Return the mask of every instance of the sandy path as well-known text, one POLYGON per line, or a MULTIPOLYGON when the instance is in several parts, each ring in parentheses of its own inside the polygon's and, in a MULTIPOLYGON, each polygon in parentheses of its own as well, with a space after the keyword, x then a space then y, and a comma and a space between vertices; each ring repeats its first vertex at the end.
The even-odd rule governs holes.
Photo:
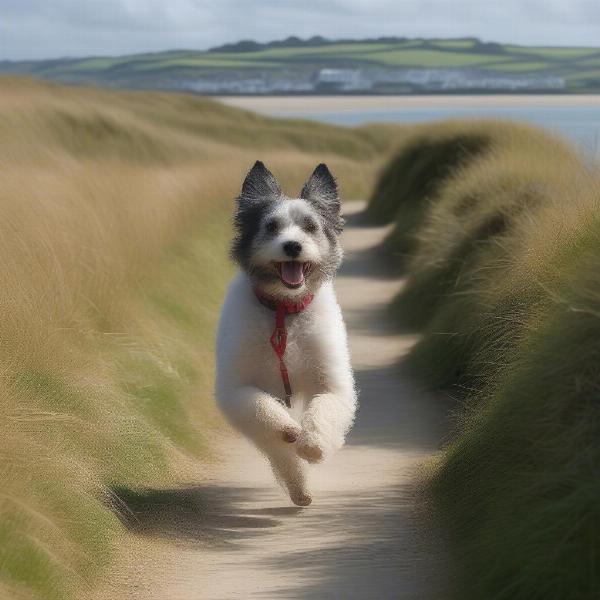
MULTIPOLYGON (((423 460, 437 448, 444 428, 441 407, 413 387, 397 368, 398 359, 414 341, 410 336, 393 333, 385 318, 385 306, 402 283, 387 277, 373 250, 385 233, 381 228, 362 228, 350 225, 345 234, 346 261, 336 286, 347 321, 361 404, 358 420, 346 447, 329 462, 314 469, 314 504, 306 509, 295 508, 275 486, 265 462, 244 440, 236 438, 226 445, 227 460, 215 478, 190 489, 151 492, 131 503, 144 536, 132 536, 130 566, 111 576, 110 591, 104 590, 99 597, 139 600, 324 599, 402 599, 429 600, 440 597, 442 564, 440 544, 419 529, 414 496, 414 476, 423 460)), ((356 211, 359 205, 346 206, 346 213, 356 211)))

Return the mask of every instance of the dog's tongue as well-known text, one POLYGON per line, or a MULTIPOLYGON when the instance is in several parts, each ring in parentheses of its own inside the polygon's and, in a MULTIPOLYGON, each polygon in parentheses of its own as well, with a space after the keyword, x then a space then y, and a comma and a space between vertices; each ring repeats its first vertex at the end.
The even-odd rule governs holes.
POLYGON ((281 262, 281 276, 285 283, 292 285, 297 285, 303 282, 304 278, 303 269, 303 263, 294 261, 288 262, 281 262))

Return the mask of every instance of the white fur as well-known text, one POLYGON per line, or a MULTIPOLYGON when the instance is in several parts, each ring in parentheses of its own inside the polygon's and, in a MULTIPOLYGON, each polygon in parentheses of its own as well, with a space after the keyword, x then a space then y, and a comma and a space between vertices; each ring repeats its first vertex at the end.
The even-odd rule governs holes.
POLYGON ((306 202, 300 199, 288 200, 272 211, 271 216, 278 220, 280 227, 277 235, 270 239, 268 243, 263 242, 255 244, 251 261, 259 265, 277 260, 281 261, 287 258, 282 249, 282 243, 287 240, 294 240, 302 243, 302 252, 298 259, 304 261, 317 261, 327 250, 326 241, 322 236, 320 240, 303 232, 298 223, 303 217, 312 216, 306 202))
MULTIPOLYGON (((311 498, 307 482, 307 461, 318 462, 341 447, 354 419, 357 401, 347 344, 346 329, 331 281, 326 281, 315 293, 313 301, 303 312, 285 317, 288 336, 285 357, 293 392, 291 412, 282 404, 283 390, 277 359, 269 341, 275 325, 275 313, 257 302, 248 274, 242 272, 235 277, 229 288, 222 311, 218 330, 216 394, 221 409, 235 427, 252 440, 267 457, 277 478, 286 488, 295 504, 309 504, 311 498), (285 431, 298 437, 294 444, 284 441, 285 431)), ((303 239, 306 249, 311 251, 309 243, 303 239)))

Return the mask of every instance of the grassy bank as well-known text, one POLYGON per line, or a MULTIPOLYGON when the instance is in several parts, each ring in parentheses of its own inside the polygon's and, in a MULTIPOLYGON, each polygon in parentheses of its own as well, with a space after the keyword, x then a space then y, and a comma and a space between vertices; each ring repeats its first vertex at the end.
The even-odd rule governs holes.
POLYGON ((300 122, 271 120, 194 97, 163 94, 115 93, 83 88, 66 88, 17 79, 0 79, 0 300, 3 318, 0 324, 0 597, 66 599, 92 582, 95 574, 109 563, 122 527, 110 505, 119 505, 111 489, 165 485, 198 476, 211 457, 211 443, 223 428, 212 402, 212 348, 216 315, 231 268, 227 259, 230 214, 244 173, 257 157, 265 160, 290 191, 296 190, 317 162, 326 161, 339 177, 345 197, 362 196, 370 186, 373 169, 391 145, 393 132, 367 128, 351 130, 300 122))
POLYGON ((460 403, 454 436, 431 470, 430 489, 437 512, 448 529, 458 564, 455 598, 527 599, 562 600, 598 597, 600 593, 600 512, 598 508, 600 441, 600 371, 597 366, 600 355, 600 183, 596 171, 561 141, 542 132, 506 123, 450 123, 416 128, 380 180, 366 217, 381 222, 398 221, 386 245, 406 272, 407 284, 391 308, 402 323, 420 330, 424 334, 407 361, 425 385, 447 389, 460 403), (447 149, 450 140, 471 140, 476 134, 480 147, 459 144, 450 155, 462 157, 457 164, 438 148, 447 149))

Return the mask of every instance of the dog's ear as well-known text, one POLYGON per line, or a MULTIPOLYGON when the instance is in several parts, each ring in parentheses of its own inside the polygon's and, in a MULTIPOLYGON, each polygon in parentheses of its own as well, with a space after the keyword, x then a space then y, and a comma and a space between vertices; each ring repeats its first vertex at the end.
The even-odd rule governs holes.
POLYGON ((326 165, 321 162, 316 168, 305 184, 300 194, 300 198, 313 202, 327 203, 331 202, 339 206, 339 201, 336 181, 326 165))
POLYGON ((259 200, 273 200, 281 197, 281 189, 274 176, 261 161, 256 161, 254 165, 245 178, 239 198, 240 203, 259 200))
POLYGON ((311 202, 335 230, 339 233, 343 227, 343 220, 340 214, 341 210, 341 206, 336 181, 326 165, 321 162, 316 168, 305 184, 300 194, 300 198, 311 202))

